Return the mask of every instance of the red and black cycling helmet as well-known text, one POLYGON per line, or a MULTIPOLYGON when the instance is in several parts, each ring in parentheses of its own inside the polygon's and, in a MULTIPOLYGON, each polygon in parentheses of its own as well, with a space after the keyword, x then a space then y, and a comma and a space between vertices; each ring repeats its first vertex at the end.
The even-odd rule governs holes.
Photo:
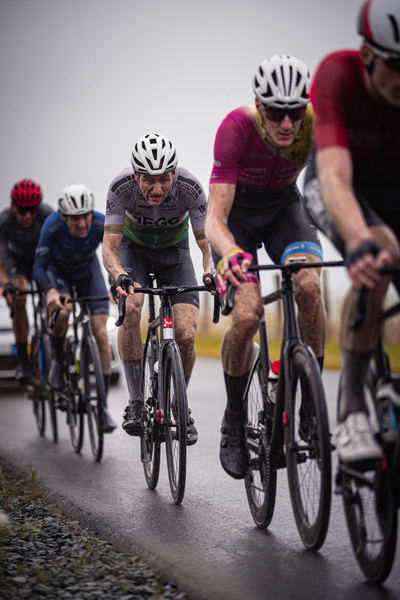
POLYGON ((18 206, 25 207, 35 207, 41 202, 42 198, 42 192, 41 188, 38 184, 33 181, 28 179, 24 179, 16 183, 13 187, 11 191, 11 198, 14 203, 18 206))

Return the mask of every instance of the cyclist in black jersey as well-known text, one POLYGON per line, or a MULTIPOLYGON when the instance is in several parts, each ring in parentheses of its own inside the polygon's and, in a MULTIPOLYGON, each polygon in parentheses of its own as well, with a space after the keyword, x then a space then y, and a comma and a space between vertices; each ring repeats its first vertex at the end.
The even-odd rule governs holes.
POLYGON ((40 186, 32 180, 26 179, 16 182, 11 191, 11 206, 0 213, 0 286, 4 286, 3 293, 9 307, 14 300, 13 326, 19 363, 16 370, 15 379, 21 383, 26 383, 30 376, 27 349, 27 344, 29 325, 26 310, 26 295, 18 295, 18 291, 26 291, 31 280, 35 251, 39 238, 41 229, 46 217, 54 211, 51 207, 42 203, 42 191, 40 186))
MULTIPOLYGON (((204 223, 207 202, 204 191, 199 181, 188 170, 177 166, 177 156, 175 148, 166 137, 158 134, 147 134, 139 139, 133 148, 131 161, 132 167, 127 168, 115 177, 108 190, 103 255, 104 265, 115 281, 111 289, 117 297, 121 294, 127 297, 125 322, 118 330, 118 347, 129 390, 129 403, 124 414, 123 429, 130 435, 139 435, 143 432, 144 402, 141 387, 143 363, 143 349, 140 331, 140 319, 144 298, 143 294, 134 294, 133 287, 147 287, 149 273, 155 274, 158 285, 197 285, 188 242, 188 223, 190 219, 197 244, 202 251, 204 274, 211 272, 207 241, 204 234, 204 223), (131 281, 128 295, 121 287, 122 278, 128 276, 131 281)), ((199 296, 197 292, 175 295, 172 299, 176 340, 180 350, 186 383, 188 385, 196 356, 194 343, 199 311, 199 296)), ((193 418, 189 416, 187 445, 196 443, 198 435, 193 418)))

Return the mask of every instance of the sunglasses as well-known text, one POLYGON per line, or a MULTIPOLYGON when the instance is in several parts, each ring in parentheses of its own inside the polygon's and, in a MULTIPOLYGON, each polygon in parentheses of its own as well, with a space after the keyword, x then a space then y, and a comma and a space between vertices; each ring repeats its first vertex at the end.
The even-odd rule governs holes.
POLYGON ((391 69, 399 72, 400 70, 400 56, 399 58, 395 58, 393 57, 385 60, 386 65, 391 69))
POLYGON ((265 113, 268 120, 276 122, 280 122, 284 119, 286 115, 293 121, 297 121, 303 119, 306 113, 306 107, 300 107, 291 109, 283 108, 279 108, 268 106, 264 106, 265 113))
POLYGON ((24 207, 14 204, 15 207, 19 215, 20 214, 22 216, 26 215, 28 213, 32 213, 30 214, 35 215, 37 214, 39 210, 39 206, 29 207, 24 207))

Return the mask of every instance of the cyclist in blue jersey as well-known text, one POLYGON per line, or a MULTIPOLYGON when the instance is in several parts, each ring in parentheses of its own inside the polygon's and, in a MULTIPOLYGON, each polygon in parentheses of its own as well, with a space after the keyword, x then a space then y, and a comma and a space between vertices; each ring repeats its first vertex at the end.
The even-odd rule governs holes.
POLYGON ((27 344, 29 325, 26 309, 26 295, 19 295, 19 291, 27 291, 32 277, 32 272, 35 249, 39 239, 41 229, 45 219, 54 211, 51 207, 42 203, 42 191, 40 186, 32 180, 25 179, 16 183, 11 190, 11 206, 0 213, 0 284, 3 288, 3 295, 8 305, 14 304, 13 327, 17 349, 18 363, 15 374, 16 380, 22 384, 27 383, 31 374, 28 360, 27 344))
MULTIPOLYGON (((96 250, 103 239, 105 216, 94 210, 94 195, 84 184, 69 184, 62 190, 58 210, 45 221, 37 248, 33 271, 33 277, 41 291, 46 292, 47 306, 50 311, 60 309, 56 325, 52 332, 52 340, 54 355, 49 375, 49 383, 55 389, 62 389, 65 385, 65 356, 64 345, 69 315, 72 308, 72 304, 62 304, 60 300, 61 293, 70 298, 74 287, 78 296, 107 296, 108 293, 96 254, 96 250)), ((111 376, 111 350, 109 345, 106 327, 108 316, 108 301, 98 301, 90 303, 92 330, 97 343, 103 372, 106 397, 109 388, 111 376)), ((111 433, 117 426, 105 407, 104 412, 104 433, 111 433)))
MULTIPOLYGON (((177 156, 175 148, 166 137, 158 134, 147 134, 139 139, 133 148, 131 161, 132 165, 117 175, 112 182, 108 191, 103 256, 104 265, 115 281, 112 287, 113 293, 127 295, 126 318, 118 333, 118 347, 129 390, 129 403, 124 414, 123 429, 130 435, 142 435, 145 410, 141 384, 143 364, 143 349, 140 328, 140 320, 144 294, 134 294, 133 287, 147 287, 150 272, 156 275, 157 285, 197 285, 189 250, 188 235, 188 223, 190 219, 197 244, 202 252, 204 274, 211 272, 207 241, 204 234, 204 225, 207 202, 204 191, 199 181, 188 170, 177 166, 177 156), (132 280, 128 295, 121 289, 121 279, 127 276, 132 280)), ((172 299, 176 340, 180 350, 186 382, 188 386, 196 355, 194 343, 199 311, 199 296, 197 292, 175 295, 172 299)), ((187 431, 188 435, 187 444, 192 445, 197 441, 198 435, 193 418, 189 417, 187 431)))

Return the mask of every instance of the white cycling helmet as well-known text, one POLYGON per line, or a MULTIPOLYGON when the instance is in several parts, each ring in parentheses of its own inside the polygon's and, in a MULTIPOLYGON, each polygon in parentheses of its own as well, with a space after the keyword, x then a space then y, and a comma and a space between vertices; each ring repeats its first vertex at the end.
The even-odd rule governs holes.
POLYGON ((61 195, 59 199, 59 208, 60 212, 68 216, 86 214, 94 210, 94 195, 84 184, 76 183, 66 185, 61 192, 61 195))
POLYGON ((400 4, 399 0, 369 0, 363 4, 360 11, 358 21, 358 33, 364 37, 366 42, 377 55, 387 59, 392 57, 395 58, 400 58, 400 4))
POLYGON ((131 158, 132 167, 137 173, 144 174, 158 175, 170 172, 176 168, 178 160, 176 150, 174 146, 165 136, 155 133, 151 133, 141 137, 133 148, 131 158))
POLYGON ((307 87, 310 76, 308 67, 303 61, 299 60, 292 56, 274 55, 271 59, 267 59, 261 62, 253 78, 253 90, 260 103, 264 105, 280 108, 297 108, 306 106, 308 102, 307 87))

